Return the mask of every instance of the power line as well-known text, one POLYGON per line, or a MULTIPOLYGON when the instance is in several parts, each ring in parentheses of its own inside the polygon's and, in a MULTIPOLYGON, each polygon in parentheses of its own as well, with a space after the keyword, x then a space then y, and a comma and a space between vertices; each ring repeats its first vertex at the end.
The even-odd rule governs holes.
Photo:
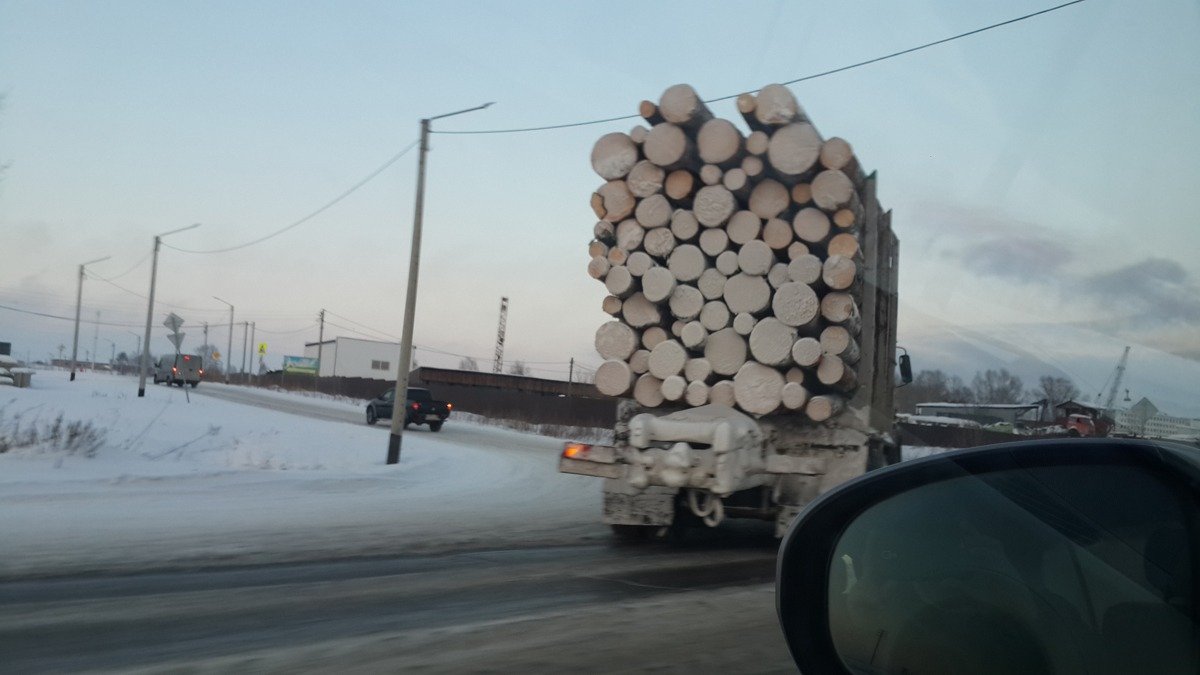
MULTIPOLYGON (((57 319, 74 322, 74 317, 63 316, 30 310, 23 309, 2 304, 0 304, 0 309, 3 309, 19 313, 47 318, 57 319)), ((143 324, 127 324, 106 322, 81 318, 79 322, 94 325, 128 328, 133 328, 142 327, 143 324)))
MULTIPOLYGON (((1073 0, 1065 3, 1028 14, 913 47, 855 63, 789 80, 781 83, 786 86, 835 74, 884 61, 1019 22, 1084 2, 1086 0, 1073 0)), ((436 134, 471 135, 524 133, 587 126, 640 118, 638 114, 627 115, 587 121, 533 127, 483 130, 430 130, 436 134)), ((704 103, 716 103, 736 98, 744 93, 757 93, 758 89, 705 100, 704 103)))
POLYGON ((394 155, 362 179, 330 201, 296 221, 284 227, 269 234, 241 244, 223 248, 204 250, 195 250, 180 248, 163 242, 162 245, 177 251, 196 254, 213 254, 229 252, 261 243, 286 232, 314 218, 343 200, 372 180, 418 145, 419 141, 414 141, 394 155))
POLYGON ((385 331, 380 330, 348 318, 348 317, 326 310, 326 314, 336 317, 360 327, 389 338, 399 341, 400 338, 385 331))
POLYGON ((257 328, 258 332, 274 335, 282 335, 293 334, 313 330, 317 325, 313 323, 298 329, 279 331, 274 331, 261 328, 257 328))
POLYGON ((154 251, 151 251, 146 253, 143 257, 136 262, 130 267, 121 273, 108 277, 102 277, 91 275, 92 277, 100 280, 109 282, 127 275, 136 270, 150 258, 154 251))

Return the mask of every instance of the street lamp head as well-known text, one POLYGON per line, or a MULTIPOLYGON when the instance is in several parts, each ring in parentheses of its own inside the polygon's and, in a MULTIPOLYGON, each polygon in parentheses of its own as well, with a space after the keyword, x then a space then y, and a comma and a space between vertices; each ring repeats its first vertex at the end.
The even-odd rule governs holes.
POLYGON ((111 254, 110 256, 106 256, 89 261, 82 264, 81 267, 85 267, 89 265, 107 260, 111 258, 111 254))

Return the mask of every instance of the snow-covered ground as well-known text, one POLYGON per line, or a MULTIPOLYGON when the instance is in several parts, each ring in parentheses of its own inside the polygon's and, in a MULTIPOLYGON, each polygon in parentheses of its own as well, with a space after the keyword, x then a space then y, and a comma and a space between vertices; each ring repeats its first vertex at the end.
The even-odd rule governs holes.
MULTIPOLYGON (((0 388, 0 425, 12 446, 0 458, 0 577, 238 562, 257 562, 429 551, 452 547, 568 543, 602 537, 599 481, 556 472, 560 440, 459 421, 435 435, 421 428, 405 435, 401 465, 385 466, 386 428, 333 422, 228 402, 181 389, 152 385, 139 400, 134 378, 84 373, 72 384, 63 372, 37 372, 29 389, 0 388), (74 440, 66 430, 75 422, 74 440)), ((361 413, 357 402, 307 398, 308 404, 361 413)), ((266 396, 291 397, 295 394, 262 392, 266 396)))

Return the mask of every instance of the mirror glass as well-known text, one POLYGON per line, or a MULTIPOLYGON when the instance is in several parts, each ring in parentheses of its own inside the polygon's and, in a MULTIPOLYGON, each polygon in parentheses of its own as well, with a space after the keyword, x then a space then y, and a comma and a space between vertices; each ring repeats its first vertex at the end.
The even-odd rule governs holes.
POLYGON ((838 541, 831 562, 828 593, 830 627, 834 645, 846 668, 857 673, 1200 673, 1200 642, 1197 638, 1197 503, 1194 495, 1164 477, 1130 466, 1048 466, 965 476, 917 488, 874 505, 849 524, 838 541))

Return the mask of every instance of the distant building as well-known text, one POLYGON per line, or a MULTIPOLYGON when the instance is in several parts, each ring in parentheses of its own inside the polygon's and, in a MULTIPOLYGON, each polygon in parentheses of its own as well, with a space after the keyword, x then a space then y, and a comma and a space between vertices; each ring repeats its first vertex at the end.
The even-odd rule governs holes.
POLYGON ((917 416, 948 417, 974 421, 984 425, 1000 423, 1016 424, 1037 422, 1042 408, 1040 404, 980 404, 935 402, 935 403, 916 403, 917 416))
POLYGON ((338 337, 320 343, 320 350, 316 342, 306 343, 304 353, 306 357, 317 358, 320 351, 320 376, 358 377, 385 380, 395 380, 399 356, 400 343, 379 341, 356 338, 338 337))
POLYGON ((1200 419, 1170 416, 1162 412, 1147 398, 1143 398, 1126 410, 1116 412, 1116 432, 1123 434, 1151 438, 1200 437, 1200 419))

